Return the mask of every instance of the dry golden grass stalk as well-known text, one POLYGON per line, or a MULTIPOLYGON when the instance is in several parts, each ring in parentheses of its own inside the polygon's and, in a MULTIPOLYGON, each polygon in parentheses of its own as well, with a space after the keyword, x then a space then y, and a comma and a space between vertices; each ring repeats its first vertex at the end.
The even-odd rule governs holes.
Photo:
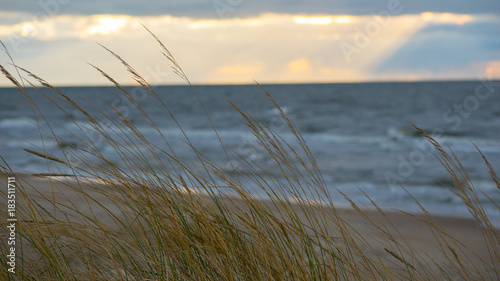
MULTIPOLYGON (((256 150, 272 161, 267 162, 240 157, 243 167, 251 173, 239 174, 234 167, 231 173, 206 158, 192 143, 167 106, 144 78, 116 53, 106 49, 127 68, 133 77, 178 125, 201 167, 193 166, 174 151, 165 137, 163 147, 153 144, 113 106, 102 109, 99 119, 69 97, 36 75, 15 65, 16 71, 21 70, 56 94, 58 99, 28 81, 37 91, 54 104, 54 110, 65 110, 61 103, 68 104, 85 115, 102 141, 110 145, 121 160, 120 166, 106 158, 89 136, 78 136, 79 144, 71 149, 79 164, 68 160, 69 154, 60 146, 65 159, 28 149, 29 153, 70 167, 74 174, 50 173, 35 174, 48 177, 46 181, 25 175, 19 179, 19 271, 16 277, 20 280, 499 280, 500 243, 499 233, 488 219, 477 196, 477 192, 457 158, 424 132, 417 128, 436 148, 438 158, 448 171, 457 190, 452 189, 468 207, 480 228, 488 254, 481 255, 457 239, 422 207, 424 215, 404 214, 387 214, 374 203, 375 212, 362 208, 345 196, 352 203, 353 211, 338 210, 333 203, 317 164, 302 135, 268 92, 259 85, 275 106, 294 137, 298 147, 291 145, 257 118, 232 104, 257 140, 256 150), (427 226, 437 252, 432 256, 417 248, 393 219, 399 216, 422 222, 422 227, 427 226), (258 200, 244 184, 245 180, 267 194, 269 200, 258 200), (234 191, 237 195, 229 195, 221 190, 222 185, 234 191), (111 124, 118 127, 111 132, 104 124, 111 124), (106 164, 98 164, 95 159, 106 164)), ((64 139, 54 133, 51 122, 29 97, 25 87, 1 65, 0 71, 27 97, 33 109, 50 128, 49 132, 58 143, 64 143, 64 139)), ((137 101, 108 74, 94 66, 104 76, 119 89, 158 133, 164 135, 137 101)), ((148 30, 159 43, 163 54, 176 72, 189 84, 189 80, 167 48, 148 30)), ((500 187, 497 175, 483 155, 487 167, 493 179, 500 187)), ((6 162, 2 167, 3 178, 13 174, 6 162)), ((231 149, 219 139, 229 162, 231 149)), ((13 277, 2 269, 0 279, 8 280, 13 277)), ((5 264, 6 260, 3 254, 0 261, 5 264)), ((7 245, 0 243, 3 252, 7 245)))

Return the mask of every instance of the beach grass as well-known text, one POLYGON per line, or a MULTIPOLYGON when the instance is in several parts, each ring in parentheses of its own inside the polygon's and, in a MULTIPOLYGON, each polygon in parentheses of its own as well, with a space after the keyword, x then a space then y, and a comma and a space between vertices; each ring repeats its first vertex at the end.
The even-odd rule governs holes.
MULTIPOLYGON (((18 209, 17 265, 15 274, 8 273, 6 255, 1 255, 0 280, 500 280, 500 233, 489 220, 478 197, 478 191, 451 150, 443 147, 423 130, 416 128, 434 147, 436 156, 448 171, 452 185, 448 189, 460 197, 474 219, 472 225, 481 244, 468 243, 446 226, 446 219, 438 219, 422 208, 419 214, 381 210, 374 201, 370 210, 345 197, 351 204, 350 208, 335 206, 321 174, 320 169, 300 132, 268 92, 259 85, 263 93, 276 108, 288 130, 294 137, 293 144, 285 140, 257 117, 232 104, 256 140, 253 150, 263 157, 252 158, 246 157, 222 141, 214 123, 213 132, 227 158, 229 169, 210 160, 197 149, 167 104, 137 71, 116 53, 107 49, 130 73, 147 95, 175 122, 196 161, 187 161, 172 148, 168 139, 132 94, 99 67, 92 66, 111 82, 151 128, 164 138, 161 146, 150 142, 119 109, 110 105, 97 116, 43 79, 13 63, 14 72, 0 65, 2 72, 28 101, 25 105, 32 108, 39 128, 50 128, 40 134, 42 141, 57 141, 63 157, 49 155, 43 147, 26 149, 27 155, 44 158, 48 164, 48 173, 33 175, 17 175, 4 160, 2 167, 2 178, 16 176, 18 209), (71 131, 78 140, 77 146, 57 134, 58 121, 47 118, 28 92, 27 88, 33 88, 53 105, 53 110, 67 111, 68 106, 87 118, 86 126, 75 121, 71 131), (404 221, 410 221, 419 228, 423 228, 430 248, 422 248, 400 228, 404 221), (120 159, 120 163, 111 162, 99 149, 103 142, 112 147, 120 159), (66 166, 72 172, 63 174, 51 170, 52 163, 66 166), (266 196, 265 200, 254 196, 250 186, 266 196)), ((167 49, 154 34, 162 53, 175 72, 190 85, 189 79, 167 49)), ((484 166, 500 191, 500 180, 484 155, 484 166)), ((2 240, 2 253, 7 253, 9 246, 2 240)), ((0 209, 8 209, 3 200, 0 209)), ((207 119, 212 122, 209 113, 205 111, 207 119)))

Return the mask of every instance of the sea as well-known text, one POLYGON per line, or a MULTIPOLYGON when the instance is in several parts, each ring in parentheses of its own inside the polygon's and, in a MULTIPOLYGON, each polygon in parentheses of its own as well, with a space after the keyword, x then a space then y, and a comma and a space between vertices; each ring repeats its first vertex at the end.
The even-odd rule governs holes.
MULTIPOLYGON (((487 158, 493 168, 500 173, 500 81, 450 81, 446 82, 354 83, 330 84, 273 84, 261 86, 269 93, 300 132, 316 161, 327 189, 335 204, 348 204, 342 193, 348 196, 357 204, 371 207, 372 201, 383 209, 395 209, 417 213, 421 211, 415 199, 432 214, 470 218, 467 207, 454 192, 455 188, 432 146, 411 124, 421 127, 432 136, 447 150, 451 150, 462 165, 476 189, 480 201, 485 211, 496 226, 500 226, 500 189, 492 179, 481 153, 487 158)), ((142 87, 129 86, 125 88, 151 119, 147 119, 136 106, 113 87, 63 87, 58 89, 86 109, 89 114, 98 117, 104 128, 119 139, 124 135, 108 118, 120 120, 109 106, 113 106, 151 142, 159 148, 174 152, 180 160, 196 166, 201 163, 185 140, 186 135, 194 147, 208 159, 229 173, 244 175, 257 171, 244 163, 270 161, 258 146, 257 140, 241 115, 232 104, 257 119, 290 144, 289 148, 299 151, 300 146, 273 103, 258 85, 199 85, 193 86, 151 86, 161 99, 150 97, 142 87), (221 141, 230 148, 231 166, 226 153, 221 148, 221 141), (150 127, 150 120, 156 124, 157 129, 150 127)), ((32 173, 71 172, 61 166, 48 166, 46 160, 26 152, 24 148, 41 151, 59 157, 74 146, 80 146, 86 136, 91 138, 94 130, 85 115, 47 88, 41 88, 48 96, 29 88, 32 103, 14 88, 0 88, 0 154, 14 171, 32 173), (62 145, 50 137, 51 131, 65 140, 62 145), (50 98, 62 104, 61 108, 56 107, 50 98), (37 111, 43 112, 44 119, 37 111)), ((134 168, 120 158, 114 148, 118 144, 94 139, 95 147, 108 159, 126 171, 134 168)), ((265 192, 254 190, 255 195, 265 197, 265 192)), ((88 160, 106 166, 96 157, 88 160)), ((84 159, 73 159, 76 166, 84 159)), ((160 165, 156 169, 166 169, 160 165)))

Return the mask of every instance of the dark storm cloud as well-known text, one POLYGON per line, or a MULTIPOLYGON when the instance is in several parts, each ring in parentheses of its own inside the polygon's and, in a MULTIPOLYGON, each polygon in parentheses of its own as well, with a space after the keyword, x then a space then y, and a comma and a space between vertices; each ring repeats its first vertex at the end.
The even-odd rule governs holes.
POLYGON ((427 0, 333 0, 292 1, 237 0, 176 0, 172 1, 156 0, 139 1, 135 0, 112 0, 108 1, 86 0, 56 0, 22 1, 1 0, 0 5, 3 11, 12 11, 33 13, 44 12, 51 14, 107 14, 154 15, 167 14, 177 16, 199 17, 206 18, 229 17, 241 17, 252 16, 264 13, 290 13, 295 14, 299 13, 314 14, 338 14, 363 15, 375 13, 386 8, 391 1, 397 2, 403 7, 402 14, 414 14, 428 11, 433 12, 444 12, 466 14, 500 14, 500 0, 480 0, 476 1, 464 0, 443 0, 439 1, 427 0))

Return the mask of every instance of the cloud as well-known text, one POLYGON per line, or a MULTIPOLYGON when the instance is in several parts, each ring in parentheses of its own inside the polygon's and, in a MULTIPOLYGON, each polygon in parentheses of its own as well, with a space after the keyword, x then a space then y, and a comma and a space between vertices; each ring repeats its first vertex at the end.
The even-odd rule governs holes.
POLYGON ((486 65, 485 70, 487 77, 500 77, 500 60, 498 61, 491 61, 486 65))
POLYGON ((251 62, 234 64, 225 65, 218 67, 211 77, 208 77, 207 80, 223 79, 232 83, 248 83, 248 80, 256 76, 265 71, 265 64, 260 61, 251 62))
POLYGON ((230 74, 245 75, 249 75, 257 73, 263 69, 264 67, 262 63, 263 62, 255 62, 251 63, 245 64, 240 64, 226 65, 219 68, 218 68, 217 72, 224 75, 230 74))
MULTIPOLYGON (((384 74, 406 72, 411 68, 415 75, 425 76, 429 78, 445 73, 457 79, 467 79, 476 78, 484 74, 489 64, 500 58, 500 38, 494 35, 500 26, 499 18, 483 17, 478 17, 465 23, 453 20, 443 22, 442 24, 436 23, 431 24, 419 30, 411 39, 403 45, 386 60, 373 68, 373 72, 384 74), (474 72, 476 77, 471 76, 474 72)), ((495 74, 499 79, 499 74, 495 74)))
POLYGON ((88 15, 93 14, 114 14, 137 15, 142 16, 167 14, 180 17, 211 18, 251 17, 266 13, 352 15, 370 15, 384 9, 392 3, 397 3, 403 7, 401 14, 419 14, 425 12, 468 14, 500 14, 500 2, 496 0, 471 1, 467 0, 443 0, 439 1, 429 0, 412 1, 408 0, 374 0, 370 1, 358 0, 317 0, 305 1, 225 0, 148 0, 139 2, 135 0, 111 0, 105 1, 89 0, 85 1, 79 0, 42 0, 34 2, 22 1, 1 0, 0 5, 4 11, 26 12, 35 15, 46 14, 50 16, 68 14, 88 15))
MULTIPOLYGON (((86 84, 101 85, 110 83, 85 62, 97 65, 124 84, 133 83, 130 75, 117 60, 94 42, 100 43, 119 54, 154 84, 182 83, 181 79, 170 73, 167 60, 160 54, 160 48, 139 22, 143 23, 159 37, 172 52, 193 83, 252 83, 254 79, 262 83, 319 82, 348 82, 374 80, 474 79, 488 71, 493 75, 498 75, 496 62, 500 61, 500 39, 495 35, 500 25, 500 16, 435 13, 384 17, 347 15, 266 14, 249 18, 203 19, 165 15, 140 17, 128 15, 62 15, 36 21, 29 18, 28 14, 11 13, 8 21, 1 24, 0 36, 18 64, 31 70, 54 84, 75 85, 86 84), (349 46, 351 53, 347 53, 341 46, 349 46)), ((0 63, 5 64, 9 62, 6 56, 0 54, 0 63)), ((10 85, 6 79, 0 77, 0 85, 10 85)))
POLYGON ((119 30, 125 25, 127 21, 127 17, 100 17, 97 19, 98 23, 88 28, 86 32, 90 35, 96 34, 100 34, 105 35, 115 32, 115 33, 120 31, 119 30))
POLYGON ((308 59, 304 58, 300 58, 292 61, 287 64, 288 68, 291 72, 298 73, 307 73, 311 71, 311 67, 308 59))

